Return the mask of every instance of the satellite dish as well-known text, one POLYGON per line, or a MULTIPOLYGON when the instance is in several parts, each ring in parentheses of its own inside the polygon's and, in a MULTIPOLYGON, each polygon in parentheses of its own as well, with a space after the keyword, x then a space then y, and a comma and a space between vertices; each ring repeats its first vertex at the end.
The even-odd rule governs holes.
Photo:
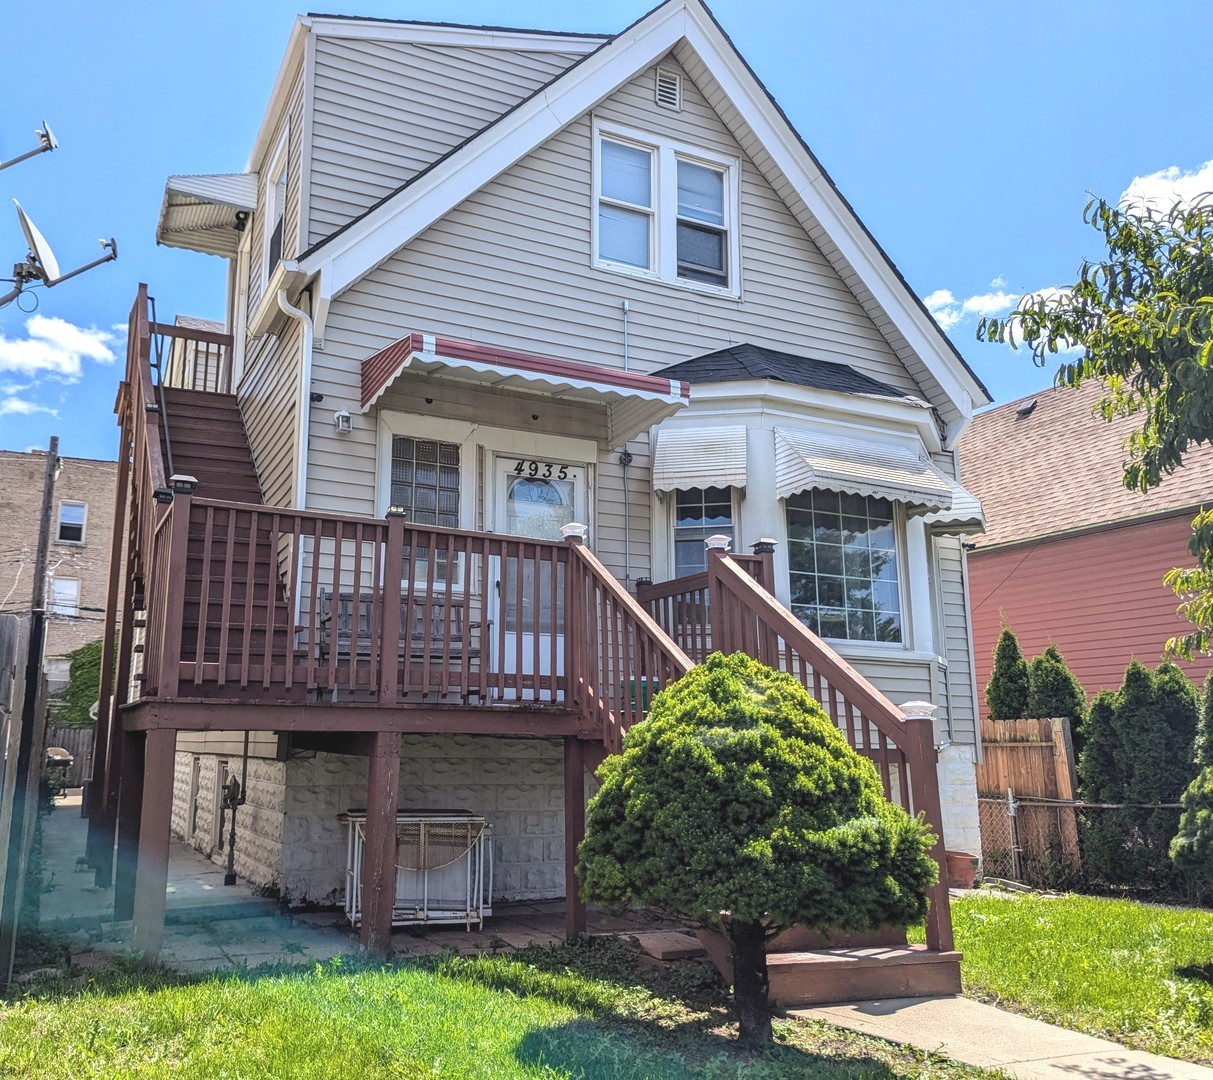
POLYGON ((116 260, 118 254, 116 241, 112 239, 99 241, 105 253, 102 257, 66 273, 61 273, 59 265, 48 242, 25 212, 15 198, 14 203, 29 249, 26 261, 15 266, 12 278, 8 279, 14 282, 14 288, 8 293, 0 297, 0 308, 17 298, 25 287, 32 282, 40 282, 49 288, 104 263, 116 260))
POLYGON ((39 276, 47 286, 54 285, 60 278, 59 265, 48 242, 22 208, 18 201, 13 199, 17 214, 29 248, 30 259, 39 276))
POLYGON ((59 145, 55 136, 48 123, 44 121, 42 127, 35 132, 39 145, 36 149, 30 150, 7 161, 0 161, 0 170, 4 169, 42 153, 55 150, 59 145))

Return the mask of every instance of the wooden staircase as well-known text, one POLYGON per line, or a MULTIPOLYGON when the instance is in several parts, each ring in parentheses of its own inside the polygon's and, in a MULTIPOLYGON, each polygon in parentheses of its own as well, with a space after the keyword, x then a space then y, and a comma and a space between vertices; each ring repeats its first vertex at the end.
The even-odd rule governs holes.
POLYGON ((166 387, 161 388, 169 437, 164 448, 164 457, 175 473, 195 476, 199 482, 194 494, 204 498, 259 504, 264 501, 242 419, 235 395, 166 387))
MULTIPOLYGON (((292 617, 277 561, 273 536, 262 517, 260 527, 250 529, 250 516, 228 509, 197 506, 192 511, 208 528, 191 528, 185 569, 181 656, 193 665, 193 688, 185 682, 179 691, 192 696, 222 696, 229 673, 220 667, 220 657, 265 655, 267 633, 280 651, 286 649, 292 617), (206 640, 199 641, 200 614, 208 611, 206 640)), ((165 459, 176 473, 197 478, 195 492, 198 497, 263 506, 262 493, 236 396, 192 389, 162 387, 164 421, 160 426, 165 459)))
MULTIPOLYGON (((881 998, 931 996, 957 994, 961 990, 960 952, 931 950, 925 945, 908 945, 904 930, 888 928, 864 934, 837 933, 829 936, 797 926, 776 937, 768 946, 767 960, 771 1002, 786 1009, 832 1002, 881 998)), ((732 982, 732 966, 728 940, 721 935, 703 932, 698 935, 707 953, 727 981, 732 982)))

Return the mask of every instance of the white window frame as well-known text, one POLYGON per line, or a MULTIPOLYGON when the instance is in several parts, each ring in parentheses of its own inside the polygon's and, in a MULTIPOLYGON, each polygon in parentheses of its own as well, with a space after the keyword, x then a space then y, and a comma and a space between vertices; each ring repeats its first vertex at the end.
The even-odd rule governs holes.
POLYGON ((47 607, 50 614, 62 616, 73 617, 79 614, 81 590, 81 580, 73 578, 56 578, 51 581, 51 593, 47 607), (69 599, 60 595, 61 586, 74 586, 73 594, 69 599))
MULTIPOLYGON (((592 234, 592 265, 598 269, 719 296, 738 298, 741 294, 740 267, 740 160, 647 133, 595 120, 593 124, 591 228, 592 234), (599 208, 601 201, 601 145, 605 140, 652 152, 653 158, 653 196, 650 269, 643 269, 601 257, 599 249, 599 208), (724 180, 723 205, 725 215, 727 286, 677 276, 677 222, 678 218, 677 165, 680 160, 721 172, 724 180)), ((629 204, 618 204, 628 209, 638 210, 629 204)))
MULTIPOLYGON (((289 187, 289 163, 288 159, 290 130, 287 124, 270 159, 270 167, 266 175, 265 212, 264 224, 262 231, 261 285, 263 291, 276 267, 269 264, 271 236, 275 225, 275 218, 278 210, 277 185, 277 177, 285 171, 286 188, 289 187)), ((284 189, 281 208, 283 225, 282 234, 282 246, 280 250, 279 260, 285 257, 287 232, 285 220, 287 197, 284 189)))
MULTIPOLYGON (((676 489, 668 494, 668 577, 672 579, 677 575, 678 500, 680 490, 676 489)), ((707 487, 722 487, 730 493, 730 528, 733 534, 730 552, 735 554, 739 552, 740 533, 740 489, 732 485, 718 485, 708 484, 707 487)))
POLYGON ((74 546, 83 546, 87 540, 88 504, 84 501, 63 499, 59 503, 56 518, 56 543, 74 546), (83 512, 80 524, 81 534, 79 540, 64 539, 61 535, 63 523, 63 509, 67 506, 80 507, 83 512))

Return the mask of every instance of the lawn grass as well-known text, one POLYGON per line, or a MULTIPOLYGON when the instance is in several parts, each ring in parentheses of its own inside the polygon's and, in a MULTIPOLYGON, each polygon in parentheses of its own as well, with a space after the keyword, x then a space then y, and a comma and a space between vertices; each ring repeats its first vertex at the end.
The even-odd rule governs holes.
POLYGON ((447 957, 390 967, 345 960, 301 970, 276 969, 190 978, 117 961, 92 973, 31 983, 21 998, 0 1004, 0 1075, 31 1077, 295 1077, 370 1080, 381 1077, 578 1077, 594 1080, 641 1078, 869 1078, 936 1077, 959 1080, 987 1075, 977 1070, 806 1020, 779 1021, 775 1046, 762 1056, 745 1055, 734 1048, 719 984, 683 967, 681 992, 636 969, 635 953, 610 941, 467 958, 447 957))
POLYGON ((1132 901, 1071 895, 1052 897, 981 890, 952 903, 957 948, 963 952, 964 993, 1059 1025, 1110 1038, 1133 1047, 1213 1065, 1213 911, 1144 904, 1132 901))

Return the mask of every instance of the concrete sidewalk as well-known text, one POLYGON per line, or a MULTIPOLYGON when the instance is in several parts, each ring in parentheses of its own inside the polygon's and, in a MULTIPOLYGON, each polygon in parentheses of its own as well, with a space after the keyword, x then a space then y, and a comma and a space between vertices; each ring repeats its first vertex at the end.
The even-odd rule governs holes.
POLYGON ((1023 1080, 1051 1080, 1080 1077, 1095 1080, 1213 1080, 1213 1069, 1124 1047, 1116 1043, 1064 1029, 962 997, 939 997, 874 1000, 795 1010, 790 1015, 814 1018, 893 1042, 911 1045, 967 1064, 998 1069, 1023 1080))

